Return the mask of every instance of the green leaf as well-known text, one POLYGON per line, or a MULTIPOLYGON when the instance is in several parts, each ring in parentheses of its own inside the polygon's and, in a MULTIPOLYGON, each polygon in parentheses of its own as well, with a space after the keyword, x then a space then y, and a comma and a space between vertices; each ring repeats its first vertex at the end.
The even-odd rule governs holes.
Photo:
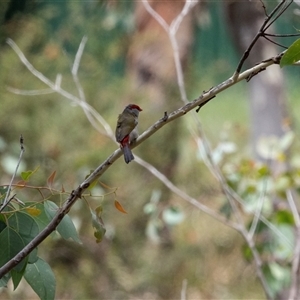
MULTIPOLYGON (((0 256, 0 267, 1 267, 11 259, 23 249, 25 245, 24 239, 13 229, 10 227, 6 227, 0 234, 0 249, 1 247, 0 256)), ((18 271, 21 271, 27 262, 26 258, 20 262, 14 269, 18 271)))
POLYGON ((249 262, 253 259, 253 255, 251 249, 248 245, 244 244, 246 245, 243 245, 242 249, 242 253, 243 253, 245 259, 249 262))
POLYGON ((275 213, 274 218, 274 220, 279 224, 288 224, 293 226, 295 224, 293 215, 291 211, 287 210, 279 210, 275 213))
POLYGON ((225 215, 225 216, 227 220, 230 219, 232 212, 232 210, 230 204, 227 202, 225 202, 221 207, 219 210, 221 214, 225 215))
POLYGON ((33 238, 34 238, 38 235, 39 231, 38 225, 37 224, 33 218, 27 214, 22 212, 15 212, 8 220, 8 226, 16 230, 23 240, 26 246, 33 238))
MULTIPOLYGON (((7 227, 6 223, 1 220, 0 221, 0 232, 1 232, 7 227)), ((0 216, 1 218, 1 213, 0 216)))
POLYGON ((261 166, 257 169, 257 173, 259 178, 262 177, 269 176, 270 174, 270 170, 268 166, 267 165, 263 165, 261 166))
POLYGON ((39 258, 37 255, 38 251, 38 249, 36 248, 29 254, 28 259, 28 263, 32 263, 31 264, 36 262, 39 258))
POLYGON ((94 235, 96 238, 96 242, 99 243, 102 241, 105 234, 106 230, 104 223, 101 217, 102 211, 102 206, 100 206, 96 208, 95 213, 92 209, 90 210, 92 217, 92 224, 95 230, 94 235))
POLYGON ((275 191, 278 193, 283 193, 281 194, 285 195, 287 189, 291 187, 292 185, 292 179, 290 175, 288 174, 282 174, 282 175, 278 177, 275 183, 275 191))
MULTIPOLYGON (((59 234, 65 239, 68 240, 68 239, 72 239, 76 242, 81 244, 81 242, 75 227, 74 223, 73 223, 71 218, 67 215, 66 214, 56 229, 59 234)), ((54 219, 53 218, 56 214, 59 208, 54 202, 50 201, 45 201, 44 205, 46 214, 47 214, 50 219, 54 219)))
MULTIPOLYGON (((10 235, 13 239, 14 235, 13 232, 16 232, 15 238, 22 241, 21 246, 18 250, 22 250, 24 246, 34 239, 39 232, 38 226, 34 219, 29 215, 25 213, 21 212, 16 212, 7 220, 7 228, 11 231, 10 235)), ((20 282, 24 274, 27 262, 29 260, 27 256, 27 258, 17 265, 11 272, 11 276, 13 283, 15 290, 20 282)), ((37 260, 37 249, 34 249, 29 256, 31 261, 33 262, 37 260)), ((11 240, 9 243, 14 246, 15 241, 11 240)), ((6 258, 7 260, 11 259, 14 255, 13 254, 10 258, 6 258)), ((16 252, 15 254, 20 251, 16 252)))
POLYGON ((25 268, 23 268, 23 270, 19 272, 13 269, 12 271, 11 269, 11 275, 14 287, 14 291, 17 288, 24 274, 25 270, 25 268))
POLYGON ((10 273, 8 273, 4 275, 0 280, 0 288, 5 287, 6 287, 8 282, 11 277, 10 273))
POLYGON ((0 196, 3 195, 5 195, 6 194, 8 190, 8 186, 1 186, 0 189, 0 196))
POLYGON ((28 209, 27 208, 25 209, 25 213, 33 217, 39 228, 39 231, 42 231, 49 223, 51 218, 49 218, 45 211, 44 205, 43 203, 27 202, 26 201, 26 206, 28 209), (40 213, 36 215, 33 216, 31 211, 30 208, 35 208, 35 209, 40 211, 40 213))
POLYGON ((36 173, 39 168, 39 166, 37 166, 34 170, 30 170, 21 172, 21 177, 24 181, 28 181, 33 174, 36 173))
POLYGON ((273 237, 273 241, 271 250, 274 257, 280 260, 287 260, 291 259, 293 255, 293 251, 295 243, 294 227, 283 223, 282 225, 282 223, 276 226, 277 228, 285 238, 280 237, 274 233, 272 233, 273 237))
MULTIPOLYGON (((97 185, 98 181, 97 179, 92 182, 90 184, 88 188, 88 190, 91 190, 97 185)), ((88 173, 85 177, 86 180, 94 171, 95 170, 90 170, 89 175, 88 173)))
POLYGON ((280 66, 281 68, 288 65, 291 65, 300 60, 300 39, 298 39, 290 46, 284 54, 282 58, 281 57, 280 66))
POLYGON ((291 278, 290 273, 290 268, 287 266, 282 266, 275 262, 270 262, 270 263, 263 266, 263 272, 266 278, 268 285, 270 289, 272 298, 275 298, 275 295, 283 289, 289 286, 291 278))
POLYGON ((49 265, 43 260, 39 258, 36 263, 27 265, 24 276, 27 282, 41 299, 46 300, 51 300, 55 298, 56 281, 53 273, 49 265))

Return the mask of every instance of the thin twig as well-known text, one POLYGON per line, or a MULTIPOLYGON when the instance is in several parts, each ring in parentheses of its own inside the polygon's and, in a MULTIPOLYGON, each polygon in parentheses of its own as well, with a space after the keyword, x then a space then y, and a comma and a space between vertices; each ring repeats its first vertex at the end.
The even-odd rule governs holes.
POLYGON ((180 59, 179 46, 176 38, 176 34, 184 18, 190 11, 193 6, 197 4, 198 1, 190 2, 191 1, 186 1, 184 6, 181 12, 172 22, 170 27, 166 22, 150 5, 147 0, 143 0, 144 7, 148 12, 162 27, 166 32, 169 38, 172 48, 172 50, 176 72, 177 82, 181 96, 182 102, 187 103, 188 101, 185 86, 183 73, 182 66, 180 59))
MULTIPOLYGON (((253 238, 259 221, 261 216, 265 198, 266 192, 267 187, 265 186, 266 187, 262 188, 261 194, 259 198, 258 197, 257 205, 255 209, 255 211, 253 219, 249 232, 248 231, 249 238, 253 238)), ((267 185, 267 179, 264 180, 265 185, 267 185)))
POLYGON ((83 52, 88 39, 87 36, 84 36, 82 39, 77 52, 75 58, 72 70, 72 75, 77 76, 78 72, 78 70, 83 52))
MULTIPOLYGON (((252 49, 257 42, 260 37, 264 36, 264 35, 266 31, 282 14, 289 6, 293 1, 291 0, 291 2, 286 6, 288 7, 284 7, 286 0, 282 0, 273 10, 269 15, 268 15, 265 10, 265 13, 267 16, 265 20, 261 26, 259 30, 242 56, 239 62, 235 72, 233 76, 234 79, 236 79, 241 70, 242 67, 244 63, 248 57, 252 49)), ((263 7, 265 9, 264 4, 263 7)))
MULTIPOLYGON (((239 75, 234 82, 232 78, 215 87, 208 92, 203 94, 198 98, 170 114, 166 120, 160 120, 155 123, 138 138, 134 146, 135 147, 168 123, 184 115, 196 107, 205 103, 215 95, 228 88, 234 84, 246 78, 251 74, 256 74, 259 70, 263 70, 274 63, 274 61, 270 60, 252 68, 239 75)), ((59 211, 51 223, 49 228, 41 233, 35 240, 35 244, 28 246, 12 264, 18 263, 19 259, 24 258, 32 249, 38 245, 37 242, 43 240, 51 230, 55 230, 55 225, 60 221, 62 216, 68 212, 71 207, 82 193, 89 185, 93 181, 101 176, 113 163, 117 158, 121 156, 121 150, 118 149, 102 164, 92 173, 90 177, 81 184, 70 196, 67 201, 59 211)), ((56 91, 68 99, 73 101, 84 109, 88 107, 86 102, 82 100, 82 94, 80 100, 62 89, 60 85, 54 84, 54 90, 56 91)), ((207 211, 208 207, 204 206, 195 199, 191 198, 190 200, 196 200, 191 202, 194 205, 200 208, 204 211, 207 211)), ((78 59, 78 65, 75 69, 74 73, 77 75, 78 68, 80 59, 78 59)), ((35 70, 30 63, 28 68, 30 71, 35 70)), ((26 66, 26 60, 25 56, 21 60, 26 66)), ((39 72, 35 72, 34 75, 39 78, 39 72)), ((81 57, 82 53, 80 55, 81 47, 78 51, 79 58, 81 57)), ((240 225, 234 229, 241 231, 240 225)), ((52 82, 46 82, 42 80, 44 82, 49 86, 52 82)), ((182 70, 178 69, 180 74, 182 74, 182 70)), ((176 187, 178 192, 183 192, 176 187)), ((93 116, 97 116, 96 111, 93 116)), ((106 133, 110 131, 106 129, 106 133)), ((228 226, 228 222, 226 219, 226 223, 228 226)), ((13 48, 18 55, 18 52, 13 48)), ((113 135, 110 132, 109 136, 113 135)), ((151 168, 151 165, 147 166, 151 168)))
POLYGON ((57 92, 50 88, 49 89, 31 90, 24 90, 13 88, 8 86, 7 89, 9 91, 12 93, 20 95, 29 96, 33 96, 49 94, 57 92))
MULTIPOLYGON (((71 68, 71 73, 73 77, 73 80, 76 86, 79 96, 79 100, 81 104, 86 103, 86 99, 84 91, 82 86, 78 77, 78 70, 83 53, 87 40, 87 38, 85 35, 82 39, 77 52, 75 58, 72 69, 71 68)), ((91 109, 87 108, 88 109, 83 109, 87 106, 81 106, 87 118, 91 124, 94 128, 98 128, 99 123, 95 117, 96 116, 91 113, 91 109)), ((106 122, 105 126, 107 134, 111 136, 113 135, 112 130, 111 132, 110 127, 106 122)), ((105 122, 104 118, 101 123, 105 122)))
POLYGON ((264 35, 262 37, 271 43, 285 49, 287 49, 289 48, 285 46, 269 38, 268 36, 264 35))
POLYGON ((250 237, 247 231, 248 230, 243 229, 243 230, 239 232, 241 233, 246 241, 248 246, 250 247, 254 260, 256 267, 256 273, 260 280, 264 289, 267 299, 269 300, 273 299, 271 291, 268 283, 264 274, 262 270, 262 261, 260 255, 255 246, 254 239, 250 237))
POLYGON ((9 38, 6 40, 8 45, 16 52, 19 57, 21 61, 33 75, 43 82, 52 89, 55 90, 55 84, 40 72, 36 70, 33 66, 27 59, 23 53, 12 39, 9 38))
POLYGON ((292 196, 292 192, 289 188, 286 192, 287 199, 292 213, 293 215, 294 220, 296 227, 299 227, 300 229, 300 220, 299 213, 296 206, 293 195, 292 196))
POLYGON ((184 279, 182 283, 181 294, 181 300, 186 300, 187 298, 187 279, 184 279))
POLYGON ((290 291, 288 299, 291 300, 297 300, 297 295, 299 287, 298 283, 299 281, 299 273, 300 253, 300 227, 296 227, 296 232, 295 236, 296 242, 294 250, 294 252, 291 270, 292 282, 290 287, 290 291))
POLYGON ((263 1, 261 0, 260 1, 264 10, 265 16, 268 17, 269 17, 267 11, 266 7, 263 1))
POLYGON ((166 32, 170 31, 169 30, 169 26, 163 18, 154 10, 148 2, 147 0, 142 0, 144 6, 149 13, 153 16, 155 20, 157 20, 166 32))
POLYGON ((140 165, 144 167, 163 183, 166 187, 181 198, 198 208, 198 209, 211 216, 215 219, 228 226, 236 230, 239 230, 239 226, 238 224, 226 219, 224 216, 217 213, 216 212, 200 202, 194 198, 190 196, 173 184, 165 175, 158 171, 155 167, 143 160, 135 154, 135 159, 140 165))
POLYGON ((264 36, 277 37, 296 37, 300 36, 300 33, 288 34, 276 34, 264 33, 264 36))
POLYGON ((289 188, 286 193, 287 198, 294 220, 296 228, 295 240, 296 240, 293 257, 292 265, 291 269, 292 281, 289 293, 289 297, 288 299, 292 300, 296 300, 297 295, 298 283, 299 274, 300 252, 300 220, 299 213, 296 206, 294 198, 292 194, 292 192, 289 188))
MULTIPOLYGON (((170 27, 168 27, 164 24, 166 23, 162 17, 152 9, 146 0, 144 0, 143 3, 148 12, 166 31, 169 37, 173 51, 173 55, 176 69, 177 81, 183 103, 188 103, 184 80, 182 65, 180 60, 180 56, 178 43, 176 38, 176 34, 179 27, 184 18, 189 12, 191 9, 197 2, 193 3, 189 1, 186 1, 183 9, 179 15, 172 22, 170 27)), ((196 124, 201 137, 201 142, 203 143, 205 150, 209 163, 207 165, 212 173, 214 173, 220 184, 223 191, 228 198, 231 207, 237 219, 242 222, 241 216, 233 199, 228 192, 228 186, 220 171, 213 161, 210 155, 211 151, 203 131, 201 124, 197 115, 193 112, 193 118, 196 124)), ((215 95, 211 95, 213 96, 201 104, 202 107, 205 104, 211 99, 215 97, 215 95)))
POLYGON ((0 212, 2 212, 7 205, 8 205, 11 200, 13 200, 15 195, 13 197, 9 198, 10 196, 11 188, 15 177, 22 159, 22 157, 25 151, 24 144, 24 140, 22 135, 21 133, 20 140, 20 149, 21 149, 18 161, 14 172, 7 190, 5 199, 4 200, 0 208, 0 212))
MULTIPOLYGON (((114 136, 113 132, 109 125, 101 115, 92 107, 88 103, 68 92, 55 82, 53 82, 42 74, 42 73, 35 69, 31 63, 27 59, 23 53, 13 40, 9 39, 8 38, 7 42, 12 48, 18 56, 26 68, 36 77, 41 81, 45 83, 51 89, 67 99, 71 101, 82 108, 85 113, 89 113, 91 117, 98 121, 103 127, 105 131, 103 131, 98 125, 96 121, 91 123, 95 128, 97 130, 104 135, 112 137, 114 136)), ((10 91, 16 91, 17 94, 30 95, 31 91, 24 91, 16 89, 9 87, 10 91)), ((38 95, 38 91, 34 90, 34 95, 38 95)), ((78 59, 74 61, 79 62, 79 57, 81 56, 77 55, 78 59)), ((45 89, 40 91, 43 91, 39 94, 44 94, 45 89)), ((85 41, 83 38, 82 44, 83 46, 85 41)), ((81 50, 81 47, 78 48, 81 50)), ((73 69, 76 71, 76 68, 73 69)))
MULTIPOLYGON (((122 149, 117 149, 99 166, 94 171, 86 180, 79 185, 77 189, 73 191, 66 201, 46 228, 40 232, 37 236, 14 257, 3 266, 0 269, 0 278, 14 267, 42 242, 45 238, 51 234, 62 219, 69 211, 76 201, 89 186, 93 182, 103 175, 107 170, 122 154, 122 149)), ((219 93, 240 81, 248 77, 252 72, 256 72, 261 68, 265 69, 275 63, 274 60, 271 59, 266 62, 261 63, 250 69, 240 74, 237 81, 233 82, 232 79, 227 80, 199 97, 193 101, 178 109, 169 114, 167 120, 164 118, 160 119, 147 129, 144 133, 140 135, 132 146, 134 148, 154 134, 157 131, 164 126, 191 111, 200 105, 215 94, 219 93)), ((200 204, 198 203, 194 202, 195 206, 200 204)))
POLYGON ((175 36, 185 16, 189 14, 191 9, 198 3, 198 0, 192 1, 186 0, 185 4, 179 15, 173 20, 170 26, 170 33, 175 36))
POLYGON ((286 3, 286 0, 282 0, 278 5, 278 9, 275 8, 274 11, 276 10, 276 13, 275 11, 273 15, 271 12, 271 17, 275 16, 274 17, 273 20, 270 21, 268 25, 264 28, 264 31, 266 31, 269 27, 273 25, 278 18, 284 13, 293 2, 293 0, 289 0, 291 1, 288 3, 286 3), (276 14, 277 12, 277 16, 276 14))

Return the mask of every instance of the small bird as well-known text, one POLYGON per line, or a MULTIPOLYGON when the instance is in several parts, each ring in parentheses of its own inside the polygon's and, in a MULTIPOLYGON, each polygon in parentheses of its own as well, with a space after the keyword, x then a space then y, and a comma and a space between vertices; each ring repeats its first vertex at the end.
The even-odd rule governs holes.
POLYGON ((131 143, 137 139, 138 135, 137 129, 139 112, 143 110, 136 104, 130 104, 125 107, 122 113, 118 116, 117 125, 115 133, 116 140, 120 145, 123 151, 124 159, 127 164, 134 159, 134 157, 129 146, 131 143))

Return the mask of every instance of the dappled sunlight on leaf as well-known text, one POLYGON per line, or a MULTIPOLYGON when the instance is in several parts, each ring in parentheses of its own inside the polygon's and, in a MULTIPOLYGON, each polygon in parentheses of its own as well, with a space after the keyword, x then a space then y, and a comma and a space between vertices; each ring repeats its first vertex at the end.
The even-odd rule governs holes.
POLYGON ((39 216, 41 214, 41 210, 34 207, 27 207, 26 210, 26 212, 32 216, 39 216))

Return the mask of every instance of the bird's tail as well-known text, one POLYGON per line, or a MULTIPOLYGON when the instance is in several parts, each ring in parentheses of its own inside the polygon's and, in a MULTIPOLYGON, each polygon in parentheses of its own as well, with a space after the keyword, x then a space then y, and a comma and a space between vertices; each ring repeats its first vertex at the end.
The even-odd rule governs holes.
POLYGON ((132 153, 131 149, 130 149, 128 144, 124 145, 123 149, 124 159, 127 164, 133 160, 134 160, 134 157, 132 153))

